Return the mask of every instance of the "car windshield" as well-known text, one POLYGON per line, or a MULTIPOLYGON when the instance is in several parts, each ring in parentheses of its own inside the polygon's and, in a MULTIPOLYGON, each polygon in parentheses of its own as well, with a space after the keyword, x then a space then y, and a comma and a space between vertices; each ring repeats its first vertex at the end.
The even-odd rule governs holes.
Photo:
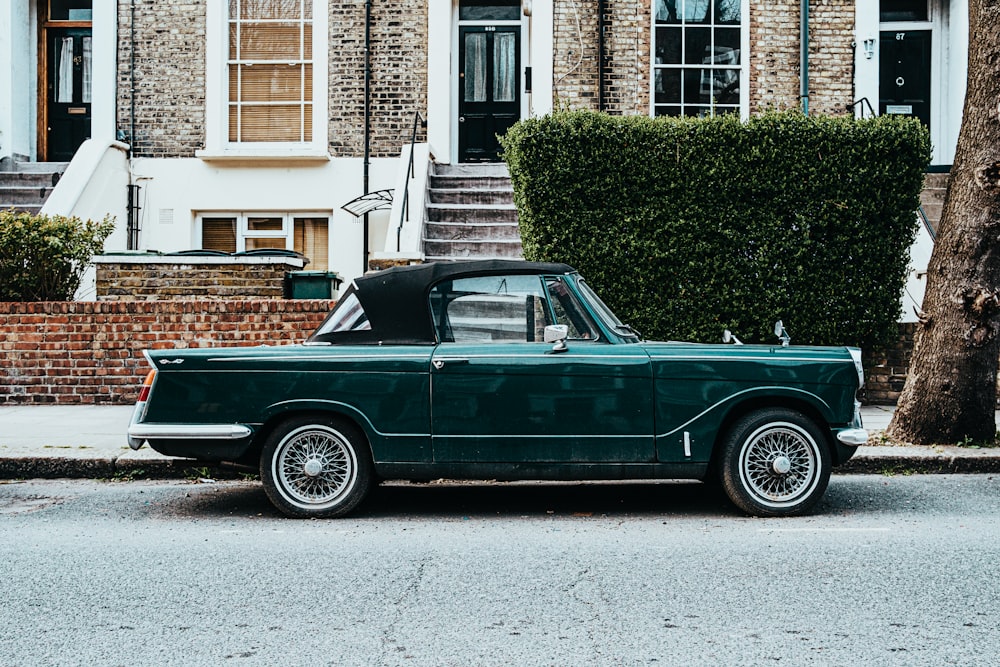
POLYGON ((371 330, 371 324, 355 292, 351 291, 342 298, 333 311, 318 329, 313 333, 312 338, 332 333, 371 330))
POLYGON ((580 290, 590 302, 599 318, 619 335, 627 339, 633 339, 638 341, 640 337, 638 333, 629 326, 623 323, 600 298, 584 280, 581 279, 577 281, 580 290))

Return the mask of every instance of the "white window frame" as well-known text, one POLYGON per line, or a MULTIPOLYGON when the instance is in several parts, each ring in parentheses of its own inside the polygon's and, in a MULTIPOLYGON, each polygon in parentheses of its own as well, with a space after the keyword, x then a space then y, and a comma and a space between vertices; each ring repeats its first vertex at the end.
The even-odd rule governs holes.
MULTIPOLYGON (((745 120, 749 117, 750 93, 750 0, 740 0, 740 63, 738 67, 740 79, 740 100, 738 106, 740 117, 745 120)), ((649 115, 656 117, 655 85, 658 66, 655 61, 656 55, 656 0, 652 0, 650 16, 650 45, 649 60, 650 66, 649 93, 649 115)), ((690 66, 660 67, 660 69, 695 69, 690 66)))
POLYGON ((323 0, 304 0, 312 3, 312 91, 312 137, 310 142, 262 142, 240 143, 229 141, 228 56, 229 39, 228 0, 208 0, 206 19, 206 113, 205 148, 196 152, 196 156, 205 159, 245 159, 250 158, 328 160, 328 4, 323 0))
MULTIPOLYGON (((306 218, 327 219, 328 233, 333 229, 333 216, 331 211, 288 211, 284 212, 270 211, 199 211, 196 215, 193 243, 192 247, 201 247, 203 232, 203 218, 236 218, 236 252, 245 252, 247 238, 285 238, 285 249, 294 251, 294 219, 299 218, 306 218), (282 230, 250 231, 248 222, 251 217, 281 218, 282 222, 282 230)), ((330 263, 330 247, 328 253, 327 263, 330 263)))

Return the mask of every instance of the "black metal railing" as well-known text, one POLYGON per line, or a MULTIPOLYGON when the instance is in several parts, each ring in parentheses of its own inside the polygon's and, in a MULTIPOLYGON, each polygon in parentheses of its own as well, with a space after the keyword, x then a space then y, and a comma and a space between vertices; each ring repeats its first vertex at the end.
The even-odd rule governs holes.
POLYGON ((846 105, 848 111, 854 112, 857 107, 861 106, 861 118, 871 117, 875 117, 878 115, 875 111, 871 103, 867 97, 864 97, 850 104, 846 105), (865 115, 866 108, 869 114, 869 116, 865 115))
POLYGON ((409 217, 408 192, 410 180, 412 179, 414 170, 414 153, 418 127, 422 127, 426 128, 427 122, 422 116, 419 111, 415 111, 414 115, 409 152, 409 165, 402 195, 402 203, 399 222, 397 229, 397 252, 400 252, 401 238, 401 233, 404 222, 409 221, 409 217))

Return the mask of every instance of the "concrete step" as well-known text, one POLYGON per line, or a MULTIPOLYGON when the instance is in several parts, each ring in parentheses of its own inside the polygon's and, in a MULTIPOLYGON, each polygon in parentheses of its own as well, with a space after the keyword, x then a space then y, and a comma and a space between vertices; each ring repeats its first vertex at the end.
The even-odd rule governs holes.
POLYGON ((18 204, 18 205, 0 202, 0 211, 6 211, 12 209, 16 212, 26 212, 32 215, 37 215, 40 211, 42 207, 41 205, 28 205, 18 204))
POLYGON ((496 176, 509 178, 509 171, 505 163, 477 163, 475 164, 435 164, 433 168, 433 174, 442 175, 450 175, 455 176, 459 175, 478 176, 496 176))
POLYGON ((43 187, 54 187, 58 182, 63 172, 39 171, 0 171, 0 187, 4 186, 17 187, 30 187, 34 186, 43 187))
POLYGON ((502 240, 520 240, 519 229, 517 223, 466 223, 428 222, 425 228, 425 238, 429 240, 472 240, 479 241, 502 240))
POLYGON ((491 189, 498 190, 513 189, 509 178, 498 176, 436 175, 431 175, 429 181, 429 187, 433 189, 447 189, 470 190, 491 189))
POLYGON ((430 188, 429 193, 430 203, 457 204, 490 205, 498 204, 503 205, 513 205, 513 189, 450 189, 430 188))
POLYGON ((514 258, 518 259, 522 257, 522 249, 520 240, 500 240, 471 242, 460 240, 435 240, 427 239, 424 243, 424 252, 429 262, 432 257, 439 258, 458 259, 514 258))
POLYGON ((5 204, 20 205, 42 205, 51 193, 53 189, 52 187, 10 187, 0 184, 0 202, 5 204))
POLYGON ((476 205, 438 204, 427 204, 427 221, 433 222, 486 223, 517 223, 517 209, 512 205, 498 205, 494 206, 476 205))

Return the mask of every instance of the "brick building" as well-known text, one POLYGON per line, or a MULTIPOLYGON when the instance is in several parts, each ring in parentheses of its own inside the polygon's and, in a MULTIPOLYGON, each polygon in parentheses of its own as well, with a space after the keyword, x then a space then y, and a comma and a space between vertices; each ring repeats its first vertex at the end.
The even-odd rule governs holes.
POLYGON ((333 270, 348 278, 362 273, 366 255, 407 259, 419 254, 419 246, 390 242, 420 236, 395 230, 420 221, 428 162, 455 164, 496 161, 495 134, 515 120, 564 107, 598 109, 617 114, 708 114, 729 111, 746 116, 770 108, 799 108, 821 114, 899 113, 920 116, 932 131, 934 170, 946 172, 953 156, 964 96, 968 12, 964 0, 405 0, 9 0, 0 4, 0 156, 8 167, 36 163, 69 163, 43 210, 92 217, 114 214, 119 227, 106 246, 111 249, 176 251, 203 248, 239 251, 278 247, 303 251, 313 261, 309 268, 333 270), (373 209, 364 221, 342 207, 367 192, 380 192, 389 209, 373 209), (415 135, 415 169, 409 171, 411 142, 415 135))

